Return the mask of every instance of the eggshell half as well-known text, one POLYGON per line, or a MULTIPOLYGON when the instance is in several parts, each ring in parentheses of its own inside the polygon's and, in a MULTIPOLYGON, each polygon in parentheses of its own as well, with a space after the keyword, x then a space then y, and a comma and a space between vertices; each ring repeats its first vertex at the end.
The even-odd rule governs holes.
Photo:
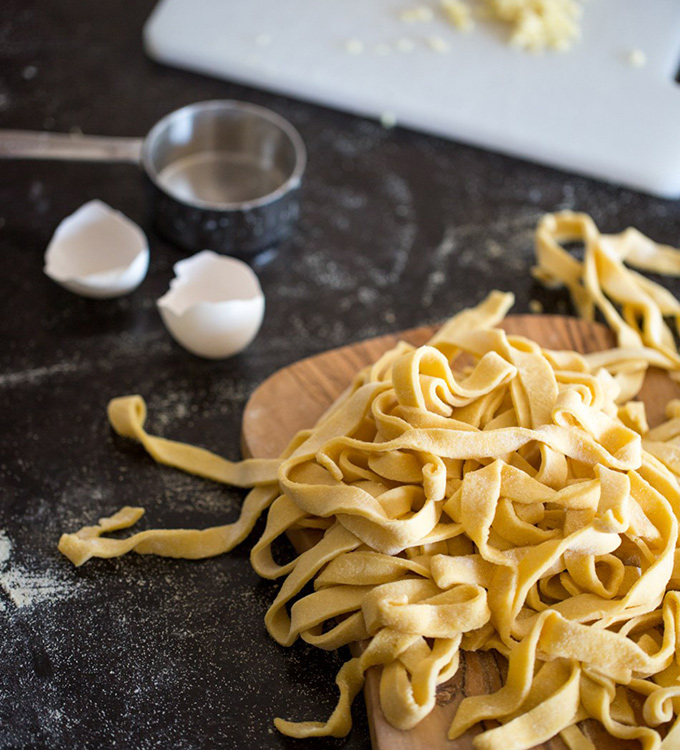
POLYGON ((149 261, 148 242, 141 228, 121 213, 99 200, 91 200, 60 223, 55 232, 45 254, 45 273, 56 282, 72 292, 91 298, 112 298, 129 293, 139 285, 147 273, 149 261))
POLYGON ((195 255, 177 263, 174 267, 176 278, 171 281, 169 291, 157 301, 159 311, 165 325, 175 340, 190 352, 205 358, 218 359, 229 357, 245 349, 257 335, 264 317, 265 301, 257 276, 247 264, 237 259, 221 255, 209 250, 203 250, 195 255))

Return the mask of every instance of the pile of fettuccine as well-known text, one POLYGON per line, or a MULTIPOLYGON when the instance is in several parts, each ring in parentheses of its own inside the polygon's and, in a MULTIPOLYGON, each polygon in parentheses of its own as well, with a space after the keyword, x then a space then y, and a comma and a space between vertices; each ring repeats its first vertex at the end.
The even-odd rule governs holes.
POLYGON ((537 231, 537 276, 548 284, 567 284, 580 313, 591 320, 597 307, 617 334, 617 348, 588 356, 548 350, 496 327, 512 304, 512 295, 493 292, 483 303, 452 318, 425 347, 401 344, 357 376, 353 385, 313 429, 298 434, 280 459, 231 463, 207 451, 149 435, 144 430, 145 406, 139 395, 113 400, 108 412, 117 433, 139 440, 156 460, 205 477, 251 488, 238 523, 204 530, 149 530, 118 540, 102 534, 132 525, 144 511, 128 507, 97 525, 62 537, 59 548, 78 566, 91 557, 114 557, 129 551, 190 558, 208 557, 231 549, 249 534, 258 516, 267 510, 267 529, 252 550, 252 565, 262 577, 284 579, 266 618, 267 629, 281 645, 301 638, 326 650, 365 640, 364 652, 344 664, 337 677, 341 699, 327 723, 275 721, 280 731, 298 737, 347 734, 351 725, 350 705, 371 665, 382 665, 380 697, 385 718, 397 728, 412 728, 434 708, 436 687, 456 674, 461 651, 496 649, 509 659, 507 682, 496 694, 464 698, 448 734, 453 739, 481 720, 496 719, 501 725, 474 738, 479 750, 521 750, 560 734, 573 750, 594 747, 577 722, 594 717, 616 738, 641 740, 644 748, 680 748, 680 637, 680 565, 676 565, 680 495, 680 407, 671 401, 666 424, 649 430, 642 403, 633 401, 649 365, 660 366, 676 377, 680 363, 673 336, 663 317, 680 315, 679 303, 665 290, 625 266, 678 274, 678 251, 657 245, 632 229, 618 236, 601 236, 588 216, 567 213, 544 217, 537 231), (287 565, 276 564, 270 545, 288 530, 317 529, 317 542, 287 565), (559 243, 576 238, 586 244, 583 261, 576 261, 559 243), (313 593, 300 593, 312 581, 313 593))

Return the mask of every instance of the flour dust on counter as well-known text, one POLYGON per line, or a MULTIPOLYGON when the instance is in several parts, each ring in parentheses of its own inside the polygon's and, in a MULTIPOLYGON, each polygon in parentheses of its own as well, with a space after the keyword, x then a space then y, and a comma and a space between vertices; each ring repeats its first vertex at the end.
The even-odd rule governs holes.
POLYGON ((238 491, 232 491, 206 481, 198 493, 196 489, 196 479, 188 476, 184 476, 177 472, 164 472, 160 478, 163 489, 163 501, 165 509, 173 514, 184 515, 191 518, 191 523, 200 523, 211 524, 217 516, 234 518, 238 517, 242 501, 242 493, 238 491))
POLYGON ((35 385, 58 374, 71 373, 78 369, 78 365, 72 362, 60 362, 53 365, 12 372, 0 375, 0 387, 8 387, 20 385, 35 385))
MULTIPOLYGON (((211 565, 209 577, 201 563, 182 569, 172 561, 157 566, 153 560, 139 558, 121 566, 116 560, 104 563, 94 575, 85 574, 70 601, 51 600, 48 617, 40 606, 17 608, 11 619, 0 609, 0 637, 13 645, 0 678, 0 747, 27 747, 37 746, 70 748, 73 735, 85 740, 81 747, 136 747, 144 749, 173 746, 194 750, 208 746, 236 747, 236 736, 248 741, 247 747, 260 747, 271 717, 265 700, 253 707, 244 686, 258 685, 263 692, 270 679, 282 684, 287 677, 271 667, 271 658, 262 656, 263 646, 253 634, 250 619, 241 617, 244 610, 265 611, 272 595, 267 586, 244 585, 228 566, 211 565), (205 730, 188 733, 183 723, 186 710, 205 715, 205 730), (225 660, 224 621, 230 622, 228 650, 236 652, 225 660), (144 716, 145 733, 141 737, 135 729, 139 715, 144 716), (231 591, 230 596, 209 596, 208 591, 231 591), (103 640, 107 646, 103 653, 95 645, 103 640), (107 710, 101 710, 102 695, 106 694, 107 710), (40 701, 35 702, 35 691, 40 690, 40 701), (3 718, 9 708, 12 721, 3 718)), ((309 672, 309 658, 302 652, 294 666, 301 675, 309 672)), ((307 685, 292 683, 291 690, 311 700, 307 685)), ((5 554, 8 546, 0 540, 0 553, 5 554)), ((334 698, 329 693, 326 709, 334 698)))
MULTIPOLYGON (((428 312, 434 323, 444 315, 444 303, 450 304, 450 289, 456 277, 469 278, 484 278, 513 277, 529 281, 529 273, 533 260, 533 236, 536 223, 542 214, 539 210, 529 208, 521 211, 502 212, 483 227, 475 223, 465 223, 457 224, 451 221, 445 222, 439 242, 428 255, 428 260, 424 265, 424 275, 421 303, 423 310, 428 312)), ((456 304, 462 304, 467 301, 465 296, 458 298, 456 304)))
POLYGON ((154 409, 159 409, 154 414, 154 420, 165 429, 172 428, 179 423, 185 424, 187 420, 209 420, 229 415, 240 409, 250 394, 251 388, 247 382, 233 379, 223 374, 216 373, 214 377, 207 376, 202 385, 204 391, 202 395, 196 383, 185 380, 175 380, 166 394, 154 392, 150 399, 154 409))
MULTIPOLYGON (((278 338, 275 345, 283 350, 299 348, 302 341, 310 353, 381 333, 395 323, 395 290, 415 260, 413 250, 417 243, 419 221, 412 190, 407 179, 392 168, 386 171, 373 164, 369 146, 367 152, 355 146, 351 156, 343 156, 343 166, 361 173, 360 187, 351 188, 342 184, 342 175, 336 173, 305 201, 299 234, 291 240, 289 252, 290 263, 283 274, 269 280, 267 268, 262 273, 263 288, 276 282, 280 314, 287 322, 290 335, 278 338), (330 321, 326 311, 300 308, 299 301, 309 295, 313 288, 327 292, 327 303, 336 307, 337 313, 330 321), (379 211, 381 201, 391 206, 389 211, 379 211)), ((375 139, 372 132, 364 136, 369 144, 375 139)), ((336 148, 337 140, 329 137, 329 147, 336 148)), ((368 131, 375 131, 376 125, 369 124, 368 131)))
MULTIPOLYGON (((337 291, 355 289, 362 281, 383 290, 399 282, 414 246, 418 228, 412 192, 406 179, 392 170, 381 174, 376 167, 374 172, 369 161, 360 168, 370 185, 359 193, 347 194, 333 185, 324 186, 318 195, 312 197, 309 211, 315 218, 321 246, 311 252, 307 250, 294 259, 293 265, 305 278, 337 291), (345 249, 342 263, 330 257, 333 247, 324 247, 328 237, 337 237, 336 242, 341 242, 345 249), (375 209, 382 201, 393 207, 389 212, 381 213, 375 209), (344 210, 338 209, 338 193, 344 196, 344 210)), ((303 215, 301 233, 313 229, 307 225, 303 215)), ((302 234, 295 244, 306 245, 306 237, 302 234)))
POLYGON ((0 611, 9 611, 30 607, 43 603, 49 603, 75 595, 72 583, 64 571, 63 566, 44 567, 44 561, 33 569, 14 563, 13 558, 13 544, 5 531, 0 531, 0 611))

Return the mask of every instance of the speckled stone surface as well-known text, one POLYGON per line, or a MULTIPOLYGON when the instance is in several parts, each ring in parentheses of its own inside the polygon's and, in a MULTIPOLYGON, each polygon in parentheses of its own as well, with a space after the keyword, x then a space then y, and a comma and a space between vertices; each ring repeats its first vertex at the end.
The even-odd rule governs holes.
POLYGON ((213 98, 239 98, 273 108, 294 123, 306 141, 310 160, 301 196, 302 215, 294 238, 252 260, 268 300, 261 335, 244 354, 223 362, 202 361, 181 350, 166 334, 155 307, 183 253, 160 239, 152 230, 141 172, 130 166, 15 162, 0 164, 0 546, 0 748, 368 748, 368 731, 361 699, 355 706, 355 727, 347 739, 296 743, 274 733, 271 718, 325 718, 335 702, 333 677, 344 656, 317 652, 303 645, 281 649, 266 635, 262 617, 278 586, 258 579, 247 562, 252 538, 231 554, 201 563, 132 556, 114 561, 92 561, 76 571, 55 549, 58 536, 128 504, 142 504, 148 511, 140 526, 207 526, 236 519, 242 494, 154 465, 138 447, 113 436, 104 417, 110 397, 138 391, 149 400, 151 430, 238 457, 240 415, 248 395, 269 373, 302 357, 377 334, 436 321, 480 299, 492 287, 516 292, 518 312, 527 312, 533 298, 549 312, 569 311, 565 294, 541 290, 530 279, 533 227, 541 213, 565 207, 588 210, 604 230, 614 231, 632 224, 665 243, 680 244, 679 205, 515 160, 252 90, 155 65, 141 52, 141 29, 154 1, 5 0, 0 7, 0 127, 142 136, 163 114, 190 102, 213 98), (42 274, 43 251, 58 221, 95 196, 142 224, 151 241, 150 275, 133 295, 114 301, 87 301, 63 291, 42 274))

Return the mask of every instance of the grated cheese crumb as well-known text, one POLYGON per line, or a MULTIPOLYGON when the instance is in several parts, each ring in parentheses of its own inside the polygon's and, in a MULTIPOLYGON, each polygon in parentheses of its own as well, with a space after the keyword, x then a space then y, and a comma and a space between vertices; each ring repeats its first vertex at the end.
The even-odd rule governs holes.
POLYGON ((449 50, 449 46, 447 42, 441 37, 437 36, 432 36, 427 39, 428 46, 436 52, 441 53, 447 53, 449 50))
POLYGON ((397 120, 396 115, 392 112, 386 111, 381 114, 380 121, 383 128, 388 129, 393 129, 397 124, 397 120))
POLYGON ((400 20, 407 23, 428 22, 433 20, 434 14, 431 8, 426 6, 418 6, 404 11, 399 15, 400 20))
POLYGON ((472 19, 470 7, 462 0, 441 0, 441 7, 448 20, 458 29, 462 31, 470 31, 474 27, 474 23, 472 19))
POLYGON ((540 314, 545 310, 542 304, 539 300, 533 299, 529 301, 529 308, 532 313, 536 314, 540 314))
POLYGON ((412 39, 406 38, 401 38, 396 41, 395 45, 396 49, 400 52, 413 52, 415 48, 415 44, 412 39))
POLYGON ((353 38, 346 41, 345 46, 345 51, 349 54, 354 55, 358 55, 362 54, 364 50, 364 46, 363 42, 355 38, 353 38))
POLYGON ((647 63, 647 56, 641 49, 635 49, 630 51, 627 57, 628 62, 630 66, 637 68, 643 68, 647 63))

